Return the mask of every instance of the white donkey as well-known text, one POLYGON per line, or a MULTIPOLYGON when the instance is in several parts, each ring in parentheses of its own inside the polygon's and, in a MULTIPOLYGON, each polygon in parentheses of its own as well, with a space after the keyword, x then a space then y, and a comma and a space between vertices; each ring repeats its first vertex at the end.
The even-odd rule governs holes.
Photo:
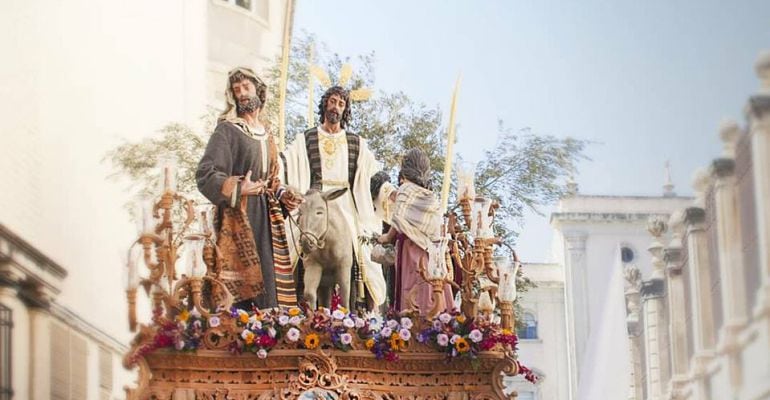
POLYGON ((304 267, 304 299, 312 309, 316 309, 318 305, 329 307, 332 293, 335 284, 339 284, 342 307, 349 308, 351 271, 354 257, 351 235, 339 206, 334 200, 343 195, 348 189, 342 188, 321 192, 311 189, 304 197, 304 201, 299 207, 299 222, 301 255, 304 267))

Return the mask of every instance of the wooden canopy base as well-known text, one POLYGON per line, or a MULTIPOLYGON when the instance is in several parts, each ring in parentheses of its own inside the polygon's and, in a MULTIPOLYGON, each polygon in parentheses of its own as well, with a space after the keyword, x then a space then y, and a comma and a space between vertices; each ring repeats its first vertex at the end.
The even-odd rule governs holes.
POLYGON ((503 393, 503 376, 517 374, 517 365, 510 353, 499 351, 481 352, 474 361, 457 359, 447 362, 442 353, 406 352, 399 354, 399 361, 377 360, 371 352, 363 350, 341 351, 335 350, 277 349, 270 352, 268 358, 262 359, 253 354, 233 355, 224 350, 200 350, 195 353, 184 353, 171 350, 158 350, 139 359, 139 386, 134 389, 126 389, 129 399, 186 400, 190 399, 235 400, 300 399, 348 400, 443 399, 516 399, 516 394, 507 395, 503 393))

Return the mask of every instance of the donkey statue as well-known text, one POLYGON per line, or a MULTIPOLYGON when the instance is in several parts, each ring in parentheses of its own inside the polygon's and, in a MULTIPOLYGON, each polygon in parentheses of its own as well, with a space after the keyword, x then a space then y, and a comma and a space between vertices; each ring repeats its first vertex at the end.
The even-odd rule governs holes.
POLYGON ((318 305, 329 307, 332 293, 336 283, 340 288, 341 305, 349 308, 351 272, 354 256, 352 245, 352 238, 339 205, 334 200, 343 195, 348 189, 342 188, 320 192, 311 188, 304 197, 304 201, 299 207, 299 218, 298 223, 300 238, 301 256, 304 266, 304 299, 312 309, 316 309, 318 305))

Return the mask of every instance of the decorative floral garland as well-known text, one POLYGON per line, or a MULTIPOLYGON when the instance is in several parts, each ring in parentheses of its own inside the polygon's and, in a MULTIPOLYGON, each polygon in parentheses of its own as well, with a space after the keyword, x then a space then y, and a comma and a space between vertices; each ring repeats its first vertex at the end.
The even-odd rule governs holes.
MULTIPOLYGON (((515 350, 519 339, 514 333, 486 320, 475 320, 458 313, 442 313, 429 322, 416 315, 402 314, 391 311, 385 317, 373 312, 360 316, 338 305, 333 311, 323 308, 306 314, 299 308, 262 310, 255 309, 250 312, 240 309, 232 308, 227 312, 204 318, 198 312, 185 310, 176 315, 174 321, 163 318, 160 311, 156 311, 153 320, 156 329, 153 341, 137 349, 130 359, 133 364, 140 357, 160 348, 174 348, 179 351, 194 351, 206 347, 202 338, 212 330, 228 330, 237 334, 227 347, 233 354, 252 353, 263 359, 279 344, 284 348, 332 348, 344 351, 355 349, 365 349, 371 351, 379 360, 398 361, 398 353, 406 351, 413 341, 429 346, 446 355, 447 362, 457 358, 476 360, 479 352, 508 347, 515 350)), ((533 384, 539 379, 530 369, 517 361, 520 373, 533 384)))

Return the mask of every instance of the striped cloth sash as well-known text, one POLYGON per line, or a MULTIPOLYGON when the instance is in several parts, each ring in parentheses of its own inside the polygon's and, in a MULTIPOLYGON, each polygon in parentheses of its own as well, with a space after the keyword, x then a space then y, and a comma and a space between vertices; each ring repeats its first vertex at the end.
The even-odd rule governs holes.
POLYGON ((268 135, 269 149, 269 163, 270 167, 268 181, 271 183, 268 195, 268 205, 271 231, 273 255, 273 261, 276 284, 277 301, 279 306, 284 307, 293 307, 297 305, 296 286, 292 269, 282 209, 278 200, 275 196, 275 192, 280 184, 278 176, 279 171, 278 158, 278 150, 272 135, 268 135))

